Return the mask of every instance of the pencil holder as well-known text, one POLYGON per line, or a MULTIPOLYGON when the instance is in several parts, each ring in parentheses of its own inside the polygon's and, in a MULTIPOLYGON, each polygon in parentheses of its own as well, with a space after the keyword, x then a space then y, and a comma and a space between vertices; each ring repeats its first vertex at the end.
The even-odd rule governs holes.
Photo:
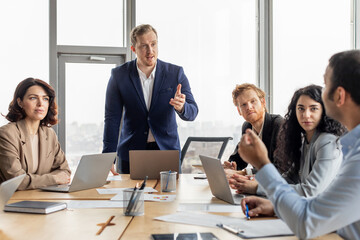
POLYGON ((123 192, 123 198, 124 204, 123 211, 124 215, 129 216, 139 216, 144 215, 144 190, 135 189, 129 188, 130 189, 125 189, 123 192))
POLYGON ((175 192, 176 190, 176 180, 177 172, 166 171, 162 171, 163 172, 160 172, 161 190, 163 192, 175 192))

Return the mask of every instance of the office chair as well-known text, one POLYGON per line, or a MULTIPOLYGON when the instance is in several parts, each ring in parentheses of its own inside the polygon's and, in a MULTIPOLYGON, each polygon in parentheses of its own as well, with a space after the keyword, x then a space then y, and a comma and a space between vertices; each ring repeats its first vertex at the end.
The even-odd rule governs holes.
POLYGON ((192 173, 201 172, 201 170, 196 167, 201 167, 201 163, 199 158, 199 154, 215 157, 221 159, 229 140, 234 139, 231 137, 188 137, 182 149, 181 154, 181 159, 180 157, 182 173, 192 173))

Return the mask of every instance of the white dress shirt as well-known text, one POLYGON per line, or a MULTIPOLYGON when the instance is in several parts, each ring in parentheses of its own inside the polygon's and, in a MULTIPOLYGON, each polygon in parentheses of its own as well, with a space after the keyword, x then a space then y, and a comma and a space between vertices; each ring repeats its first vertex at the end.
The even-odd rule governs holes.
MULTIPOLYGON (((139 77, 141 82, 143 93, 145 102, 148 110, 150 109, 152 95, 153 91, 154 82, 156 67, 156 65, 148 78, 146 75, 146 74, 141 71, 137 65, 138 74, 139 72, 139 77)), ((149 131, 147 142, 155 142, 155 140, 150 128, 149 129, 148 133, 149 131)))
POLYGON ((282 219, 299 238, 303 239, 312 238, 335 231, 342 237, 346 239, 360 239, 360 209, 359 205, 360 193, 360 124, 341 138, 343 157, 343 161, 337 175, 325 191, 320 194, 316 197, 310 198, 301 197, 281 176, 272 164, 268 164, 258 171, 255 177, 265 190, 268 198, 273 203, 276 214, 282 219))

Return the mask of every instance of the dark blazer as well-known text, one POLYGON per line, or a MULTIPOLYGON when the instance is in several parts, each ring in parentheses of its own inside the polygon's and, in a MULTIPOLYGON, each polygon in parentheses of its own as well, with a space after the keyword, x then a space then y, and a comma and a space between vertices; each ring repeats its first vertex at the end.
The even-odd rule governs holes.
MULTIPOLYGON (((274 159, 273 154, 276 148, 276 145, 278 133, 282 124, 284 120, 282 116, 274 114, 270 114, 266 112, 265 117, 263 129, 262 140, 264 143, 268 151, 268 156, 270 160, 270 161, 274 163, 274 159)), ((237 164, 237 169, 239 170, 244 169, 247 165, 247 163, 242 159, 238 153, 238 146, 237 144, 233 154, 229 157, 229 161, 235 161, 237 164)), ((243 126, 242 127, 242 134, 244 134, 246 130, 246 129, 250 128, 251 130, 252 126, 249 122, 244 122, 243 126)))
POLYGON ((129 173, 129 150, 142 150, 146 149, 149 127, 152 132, 157 144, 161 150, 180 150, 180 146, 175 113, 182 119, 187 121, 191 121, 195 119, 198 112, 198 108, 191 91, 188 80, 184 73, 183 68, 172 64, 157 60, 153 91, 150 108, 148 111, 145 101, 135 59, 120 66, 113 69, 107 88, 105 106, 105 119, 103 143, 103 152, 112 152, 117 151, 119 158, 119 173, 129 173), (171 98, 173 98, 176 92, 178 84, 182 84, 181 92, 186 95, 186 100, 183 113, 178 113, 169 103, 171 98), (120 123, 123 115, 120 139, 119 136, 120 123))

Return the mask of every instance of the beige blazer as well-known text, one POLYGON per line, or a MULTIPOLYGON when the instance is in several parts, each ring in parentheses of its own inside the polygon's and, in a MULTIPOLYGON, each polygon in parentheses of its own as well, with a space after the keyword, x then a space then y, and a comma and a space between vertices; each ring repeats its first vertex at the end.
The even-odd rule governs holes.
POLYGON ((21 120, 17 122, 12 122, 0 127, 0 183, 19 175, 26 173, 27 175, 17 190, 34 189, 45 186, 52 185, 56 185, 55 176, 64 171, 69 177, 71 173, 63 151, 62 151, 55 132, 52 128, 41 126, 40 125, 38 133, 39 141, 39 162, 37 171, 33 174, 29 173, 29 168, 32 169, 32 150, 30 142, 30 137, 26 125, 25 120, 21 120))

